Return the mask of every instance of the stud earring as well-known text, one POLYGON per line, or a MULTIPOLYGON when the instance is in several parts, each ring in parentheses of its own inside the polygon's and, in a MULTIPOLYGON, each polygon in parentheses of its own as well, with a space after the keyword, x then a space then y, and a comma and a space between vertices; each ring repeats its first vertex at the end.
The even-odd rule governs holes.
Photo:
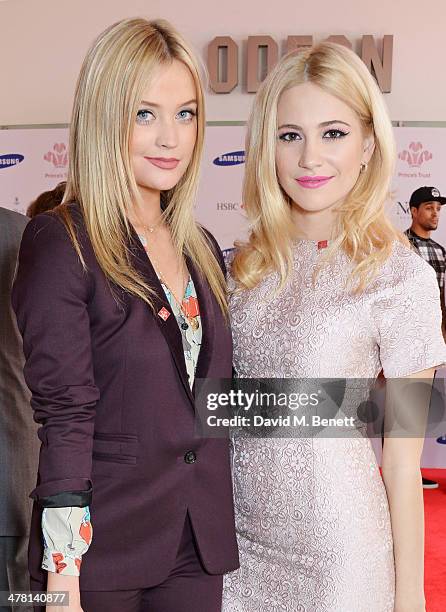
POLYGON ((362 162, 360 165, 360 174, 365 173, 368 167, 368 163, 366 162, 362 162))

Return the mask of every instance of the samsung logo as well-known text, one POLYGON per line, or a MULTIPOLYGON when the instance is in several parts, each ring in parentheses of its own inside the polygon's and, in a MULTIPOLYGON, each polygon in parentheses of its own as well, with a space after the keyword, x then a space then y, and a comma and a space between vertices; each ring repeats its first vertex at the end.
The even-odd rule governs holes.
POLYGON ((223 154, 215 158, 213 161, 214 164, 220 166, 229 166, 241 164, 245 163, 245 151, 236 151, 223 154))
POLYGON ((16 165, 20 163, 24 160, 24 156, 19 154, 7 154, 3 155, 0 155, 0 169, 6 168, 9 167, 16 165))

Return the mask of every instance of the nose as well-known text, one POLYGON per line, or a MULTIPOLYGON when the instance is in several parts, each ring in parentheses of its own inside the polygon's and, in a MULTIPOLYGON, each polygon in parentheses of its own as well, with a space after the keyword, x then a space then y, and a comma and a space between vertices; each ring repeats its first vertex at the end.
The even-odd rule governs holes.
POLYGON ((156 146, 166 149, 175 149, 178 145, 178 138, 177 125, 172 121, 167 120, 160 122, 155 142, 156 146))
POLYGON ((316 139, 306 138, 302 145, 301 151, 301 155, 298 163, 299 167, 309 169, 311 170, 318 167, 322 165, 319 146, 320 146, 316 139))

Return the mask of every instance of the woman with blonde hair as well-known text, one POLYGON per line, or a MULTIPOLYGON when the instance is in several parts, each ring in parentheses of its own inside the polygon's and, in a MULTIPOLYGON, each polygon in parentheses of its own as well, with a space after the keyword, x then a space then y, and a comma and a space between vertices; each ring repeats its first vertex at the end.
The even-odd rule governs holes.
MULTIPOLYGON (((414 376, 431 381, 435 367, 446 361, 435 272, 410 249, 405 239, 385 217, 395 157, 392 129, 380 91, 364 64, 352 51, 332 43, 322 43, 314 48, 284 57, 265 80, 256 97, 248 127, 244 202, 250 224, 249 240, 239 245, 232 263, 230 308, 234 347, 234 366, 240 378, 296 378, 323 390, 323 379, 345 381, 345 396, 335 402, 334 416, 346 417, 329 421, 325 430, 306 428, 307 423, 269 439, 242 429, 233 432, 233 473, 236 521, 241 568, 224 578, 223 612, 417 612, 425 609, 423 589, 423 500, 419 465, 424 433, 403 437, 386 435, 382 460, 382 478, 356 402, 381 371, 396 384, 414 376)), ((311 423, 334 403, 322 396, 321 404, 305 413, 311 423)), ((386 411, 393 415, 398 399, 389 380, 386 411)), ((408 413, 419 411, 422 424, 427 406, 403 406, 408 413)))
POLYGON ((30 551, 31 582, 33 590, 69 591, 70 605, 50 609, 92 612, 172 611, 217 612, 221 607, 222 574, 238 566, 233 512, 228 443, 223 440, 198 439, 194 427, 195 377, 231 376, 232 347, 225 296, 224 264, 216 241, 192 219, 205 126, 203 92, 196 60, 185 41, 167 22, 130 19, 114 24, 99 36, 86 55, 76 88, 71 126, 69 175, 63 202, 55 211, 36 216, 28 225, 21 246, 13 303, 24 342, 26 378, 42 444, 37 485, 32 494, 34 504, 30 551))

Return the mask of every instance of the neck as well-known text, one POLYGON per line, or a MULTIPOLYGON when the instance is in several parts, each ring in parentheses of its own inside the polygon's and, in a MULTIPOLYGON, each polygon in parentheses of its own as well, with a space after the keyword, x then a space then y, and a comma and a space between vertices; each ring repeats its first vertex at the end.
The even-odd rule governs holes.
POLYGON ((425 229, 416 223, 412 223, 411 230, 417 235, 422 238, 429 239, 431 235, 431 231, 425 229))
POLYGON ((293 203, 291 210, 291 214, 295 230, 296 237, 310 240, 319 241, 329 240, 333 238, 333 231, 337 215, 332 209, 311 212, 305 211, 293 203))
POLYGON ((140 197, 141 195, 139 202, 135 202, 133 208, 129 213, 129 219, 132 224, 138 226, 152 227, 159 222, 162 213, 160 197, 160 191, 139 187, 140 197))

